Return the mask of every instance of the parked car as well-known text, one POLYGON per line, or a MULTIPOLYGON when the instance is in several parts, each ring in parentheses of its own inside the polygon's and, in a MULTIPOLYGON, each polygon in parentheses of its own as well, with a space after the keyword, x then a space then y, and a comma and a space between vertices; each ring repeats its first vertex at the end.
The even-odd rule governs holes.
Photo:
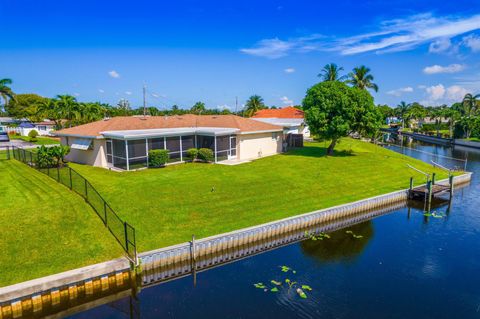
POLYGON ((0 132, 0 142, 9 142, 10 140, 7 132, 0 132))

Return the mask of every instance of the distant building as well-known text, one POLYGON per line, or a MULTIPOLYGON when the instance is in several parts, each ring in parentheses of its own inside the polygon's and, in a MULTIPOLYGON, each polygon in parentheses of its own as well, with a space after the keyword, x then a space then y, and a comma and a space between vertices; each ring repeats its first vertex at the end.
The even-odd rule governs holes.
POLYGON ((304 111, 301 110, 292 106, 288 106, 283 108, 277 109, 263 109, 256 112, 252 118, 254 120, 284 127, 284 134, 301 134, 305 137, 310 137, 310 132, 304 118, 304 111))
POLYGON ((48 120, 44 120, 40 122, 31 122, 25 119, 19 120, 7 117, 0 117, 0 132, 14 132, 22 136, 28 136, 31 130, 36 130, 40 136, 46 136, 51 135, 55 127, 55 122, 48 120))

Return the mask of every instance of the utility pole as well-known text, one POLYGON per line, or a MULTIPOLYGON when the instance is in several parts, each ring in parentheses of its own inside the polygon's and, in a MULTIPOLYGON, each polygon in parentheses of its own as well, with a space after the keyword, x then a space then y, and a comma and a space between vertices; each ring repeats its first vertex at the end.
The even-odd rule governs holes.
POLYGON ((146 114, 146 85, 144 81, 143 90, 143 115, 145 118, 146 114))
POLYGON ((238 101, 238 96, 236 96, 235 99, 235 115, 237 115, 238 101))

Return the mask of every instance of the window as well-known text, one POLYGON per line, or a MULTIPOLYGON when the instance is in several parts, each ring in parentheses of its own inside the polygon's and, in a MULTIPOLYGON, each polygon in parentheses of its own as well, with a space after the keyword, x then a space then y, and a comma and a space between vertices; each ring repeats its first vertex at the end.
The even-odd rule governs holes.
POLYGON ((46 126, 42 125, 38 125, 40 126, 37 126, 37 129, 40 131, 46 131, 46 126))
POLYGON ((272 132, 272 138, 273 140, 277 140, 278 136, 278 133, 274 132, 273 134, 272 132))
POLYGON ((149 150, 164 149, 164 139, 162 136, 161 138, 157 138, 149 139, 149 150))

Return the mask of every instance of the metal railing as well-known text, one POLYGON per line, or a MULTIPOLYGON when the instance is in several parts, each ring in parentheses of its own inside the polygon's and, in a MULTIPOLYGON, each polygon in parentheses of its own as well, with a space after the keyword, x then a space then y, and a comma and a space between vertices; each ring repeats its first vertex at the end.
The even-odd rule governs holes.
POLYGON ((69 166, 57 167, 38 167, 37 153, 13 146, 11 150, 14 158, 19 161, 27 165, 48 176, 72 190, 84 198, 87 203, 92 207, 107 228, 124 250, 128 258, 136 265, 138 264, 135 233, 135 228, 120 218, 89 181, 76 171, 69 166))
POLYGON ((10 158, 10 146, 0 146, 0 160, 9 160, 10 158))

